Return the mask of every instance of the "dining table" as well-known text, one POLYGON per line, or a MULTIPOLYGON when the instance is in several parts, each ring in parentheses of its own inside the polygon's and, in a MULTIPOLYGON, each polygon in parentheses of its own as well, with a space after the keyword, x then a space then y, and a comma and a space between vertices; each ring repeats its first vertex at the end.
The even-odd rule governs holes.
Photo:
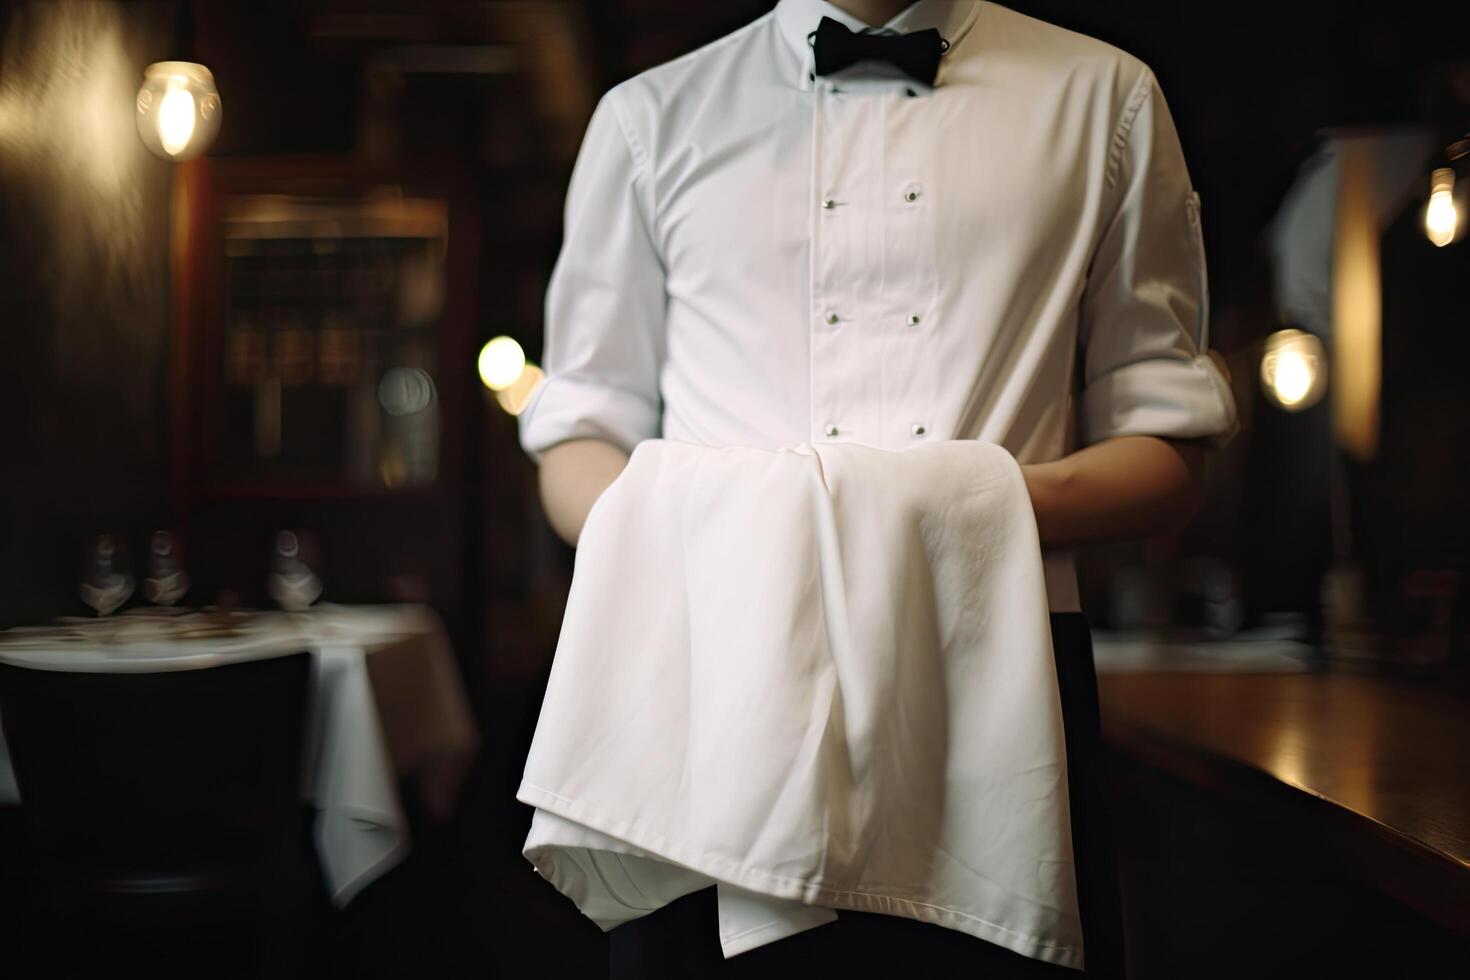
MULTIPOLYGON (((323 603, 302 611, 144 607, 107 617, 62 619, 45 625, 0 630, 0 662, 40 670, 86 672, 145 672, 202 669, 256 659, 309 652, 313 661, 309 702, 307 759, 302 795, 315 809, 314 843, 330 896, 340 908, 409 854, 410 833, 399 788, 403 777, 413 777, 430 816, 447 814, 480 744, 479 732, 444 624, 430 608, 420 605, 343 605, 323 603)), ((0 718, 0 805, 24 805, 11 765, 0 718)))

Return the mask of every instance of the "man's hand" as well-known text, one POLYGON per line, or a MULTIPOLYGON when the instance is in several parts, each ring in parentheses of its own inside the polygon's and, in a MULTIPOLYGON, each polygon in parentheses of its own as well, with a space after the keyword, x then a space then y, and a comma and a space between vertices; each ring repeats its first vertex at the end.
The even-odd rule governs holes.
POLYGON ((626 465, 629 457, 621 448, 608 442, 594 439, 577 439, 556 444, 542 453, 539 474, 539 485, 542 504, 553 530, 570 545, 575 546, 590 510, 597 499, 614 481, 626 465))
POLYGON ((1053 462, 1021 467, 1030 494, 1043 547, 1064 548, 1099 541, 1156 536, 1180 528, 1194 515, 1202 498, 1206 449, 1199 440, 1174 440, 1148 436, 1126 436, 1100 442, 1053 462))

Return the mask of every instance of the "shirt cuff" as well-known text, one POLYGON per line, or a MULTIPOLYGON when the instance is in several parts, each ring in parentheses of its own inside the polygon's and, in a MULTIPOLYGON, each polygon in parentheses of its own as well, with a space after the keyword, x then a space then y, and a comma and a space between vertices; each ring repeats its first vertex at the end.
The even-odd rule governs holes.
POLYGON ((541 453, 555 444, 573 439, 590 438, 610 442, 630 453, 637 442, 658 436, 660 425, 659 408, 637 393, 600 383, 562 376, 544 379, 518 419, 519 440, 524 451, 539 464, 541 453))
POLYGON ((1081 392, 1080 434, 1084 446, 1121 435, 1148 435, 1181 439, 1204 438, 1217 448, 1229 442, 1240 430, 1232 388, 1207 353, 1187 359, 1147 359, 1120 367, 1094 380, 1081 392))

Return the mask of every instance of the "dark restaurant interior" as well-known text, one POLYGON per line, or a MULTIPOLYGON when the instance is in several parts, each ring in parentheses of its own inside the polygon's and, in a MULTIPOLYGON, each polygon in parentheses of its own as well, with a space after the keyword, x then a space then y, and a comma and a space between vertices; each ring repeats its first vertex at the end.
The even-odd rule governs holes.
MULTIPOLYGON (((607 937, 521 856, 532 810, 516 798, 572 579, 575 553, 549 527, 516 422, 542 377, 544 295, 561 244, 564 194, 585 128, 603 91, 767 14, 770 0, 702 4, 655 0, 95 0, 0 0, 0 717, 15 775, 0 781, 0 976, 607 977, 607 937), (197 130, 145 132, 138 113, 175 107, 147 72, 160 62, 196 65, 197 130), (242 853, 233 828, 274 807, 294 829, 241 886, 225 868, 242 853), (234 662, 210 649, 248 639, 294 655, 234 662), (301 710, 308 672, 336 704, 326 716, 301 710), (175 647, 211 669, 149 671, 175 647), (33 654, 124 666, 37 670, 33 654), (124 888, 108 876, 124 857, 146 873, 124 888), (308 751, 307 774, 261 767, 308 751), (316 779, 304 806, 290 779, 316 779)), ((1131 978, 1470 976, 1470 497, 1470 387, 1463 353, 1470 242, 1470 16, 1458 5, 1012 0, 1009 8, 1115 44, 1150 64, 1166 94, 1203 208, 1212 347, 1227 363, 1241 431, 1211 459, 1203 505, 1177 534, 1082 551, 1079 584, 1093 638, 1131 978)))

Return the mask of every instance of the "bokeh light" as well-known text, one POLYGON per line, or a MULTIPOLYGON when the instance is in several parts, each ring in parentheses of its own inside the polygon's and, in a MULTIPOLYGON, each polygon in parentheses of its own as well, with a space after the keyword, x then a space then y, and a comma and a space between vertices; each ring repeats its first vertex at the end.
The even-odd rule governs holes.
POLYGON ((1267 339, 1261 366, 1261 379, 1265 392, 1278 406, 1289 411, 1301 411, 1319 402, 1326 388, 1327 359, 1324 348, 1316 336, 1297 329, 1285 329, 1271 334, 1267 339))
POLYGON ((478 360, 478 371, 483 384, 493 391, 502 391, 514 385, 526 368, 526 358, 523 350, 517 341, 507 336, 498 336, 486 343, 480 352, 478 360))
POLYGON ((385 412, 394 417, 411 415, 422 411, 430 405, 436 395, 432 377, 421 368, 394 367, 388 370, 381 379, 378 390, 379 403, 385 412))

